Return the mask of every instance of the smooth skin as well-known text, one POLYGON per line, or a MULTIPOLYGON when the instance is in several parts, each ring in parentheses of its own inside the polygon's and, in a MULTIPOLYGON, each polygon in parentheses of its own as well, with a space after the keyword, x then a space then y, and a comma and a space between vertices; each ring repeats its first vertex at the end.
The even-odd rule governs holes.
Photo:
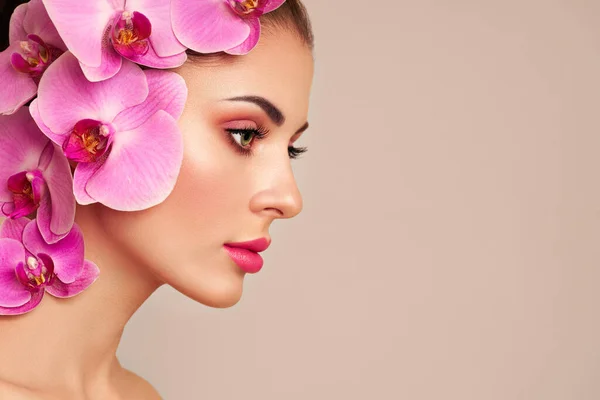
POLYGON ((125 324, 146 299, 161 285, 168 284, 187 296, 207 306, 221 308, 231 307, 241 299, 245 274, 231 259, 223 248, 223 243, 245 241, 263 237, 270 240, 269 229, 274 220, 295 217, 302 209, 302 199, 293 175, 287 148, 299 138, 306 126, 310 91, 313 75, 312 51, 294 33, 281 30, 269 33, 265 30, 257 47, 247 55, 217 60, 190 61, 176 71, 186 79, 189 93, 185 109, 179 122, 184 139, 184 161, 175 189, 162 204, 142 212, 118 212, 99 205, 78 206, 76 220, 83 230, 86 243, 86 257, 100 266, 101 276, 87 291, 71 299, 57 299, 46 295, 41 304, 30 313, 15 317, 0 317, 0 399, 58 399, 62 400, 161 399, 149 383, 122 367, 115 355, 125 324), (251 136, 232 142, 228 129, 246 129, 261 126, 270 132, 260 142, 251 136), (252 101, 229 99, 249 96, 266 99, 282 113, 281 121, 273 109, 252 101), (239 154, 235 147, 239 143, 252 151, 250 156, 239 154))

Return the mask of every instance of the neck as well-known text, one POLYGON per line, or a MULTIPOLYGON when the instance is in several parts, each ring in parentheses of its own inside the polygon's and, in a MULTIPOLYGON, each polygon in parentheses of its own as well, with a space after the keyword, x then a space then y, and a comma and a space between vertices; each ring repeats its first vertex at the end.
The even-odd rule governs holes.
POLYGON ((27 314, 11 317, 0 317, 0 352, 2 359, 0 366, 0 379, 28 389, 47 392, 64 391, 79 393, 94 391, 94 387, 103 388, 122 370, 116 357, 116 353, 125 325, 133 314, 161 284, 153 278, 144 273, 143 269, 105 235, 97 218, 99 206, 78 207, 76 222, 83 231, 86 249, 86 258, 97 264, 101 271, 98 279, 84 292, 70 299, 57 299, 46 293, 40 305, 27 314))

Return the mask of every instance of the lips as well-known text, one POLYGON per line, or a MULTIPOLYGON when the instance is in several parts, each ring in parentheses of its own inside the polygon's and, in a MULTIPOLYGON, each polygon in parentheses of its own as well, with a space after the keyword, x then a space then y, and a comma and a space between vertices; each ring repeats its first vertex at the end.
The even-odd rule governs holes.
POLYGON ((252 241, 244 242, 228 243, 224 244, 224 248, 235 263, 244 271, 248 273, 256 273, 263 267, 263 258, 257 253, 265 250, 269 247, 270 243, 266 238, 261 238, 252 241))
POLYGON ((230 243, 226 243, 225 245, 230 247, 246 249, 255 252, 261 252, 267 249, 270 245, 269 241, 265 238, 260 238, 255 240, 246 242, 230 243))

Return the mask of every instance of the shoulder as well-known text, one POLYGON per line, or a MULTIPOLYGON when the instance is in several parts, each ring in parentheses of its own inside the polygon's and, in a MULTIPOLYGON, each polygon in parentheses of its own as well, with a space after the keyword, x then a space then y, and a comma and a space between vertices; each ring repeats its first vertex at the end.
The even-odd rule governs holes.
POLYGON ((9 383, 4 381, 0 380, 0 399, 5 400, 40 400, 40 397, 33 394, 32 392, 9 383))
POLYGON ((129 370, 123 368, 123 373, 120 384, 120 391, 123 398, 134 400, 136 399, 145 400, 162 400, 162 398, 158 392, 148 381, 129 370))
MULTIPOLYGON (((159 393, 148 381, 128 370, 123 369, 123 372, 117 384, 118 387, 119 397, 130 400, 163 400, 159 393)), ((16 386, 4 381, 0 380, 0 400, 42 400, 43 398, 23 388, 16 386)))
MULTIPOLYGON (((117 389, 120 395, 119 397, 130 400, 163 400, 157 390, 147 381, 129 370, 123 369, 117 383, 117 389)), ((42 400, 43 398, 30 391, 4 381, 0 380, 0 400, 42 400)))

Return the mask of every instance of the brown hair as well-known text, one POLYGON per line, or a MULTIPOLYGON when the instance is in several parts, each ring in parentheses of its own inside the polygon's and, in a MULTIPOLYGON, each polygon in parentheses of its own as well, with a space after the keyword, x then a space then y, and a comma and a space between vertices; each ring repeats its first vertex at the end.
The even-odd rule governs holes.
MULTIPOLYGON (((295 33, 302 42, 308 46, 311 50, 314 48, 314 37, 310 20, 306 9, 300 0, 286 0, 283 4, 274 11, 264 14, 260 17, 261 27, 264 32, 273 32, 279 29, 284 29, 295 33)), ((219 53, 203 54, 188 49, 187 53, 193 60, 199 58, 217 58, 229 56, 223 52, 219 53)))
POLYGON ((286 0, 280 7, 275 10, 260 17, 262 27, 266 30, 281 28, 295 32, 302 41, 312 50, 314 46, 314 37, 310 20, 306 9, 300 0, 286 0))

